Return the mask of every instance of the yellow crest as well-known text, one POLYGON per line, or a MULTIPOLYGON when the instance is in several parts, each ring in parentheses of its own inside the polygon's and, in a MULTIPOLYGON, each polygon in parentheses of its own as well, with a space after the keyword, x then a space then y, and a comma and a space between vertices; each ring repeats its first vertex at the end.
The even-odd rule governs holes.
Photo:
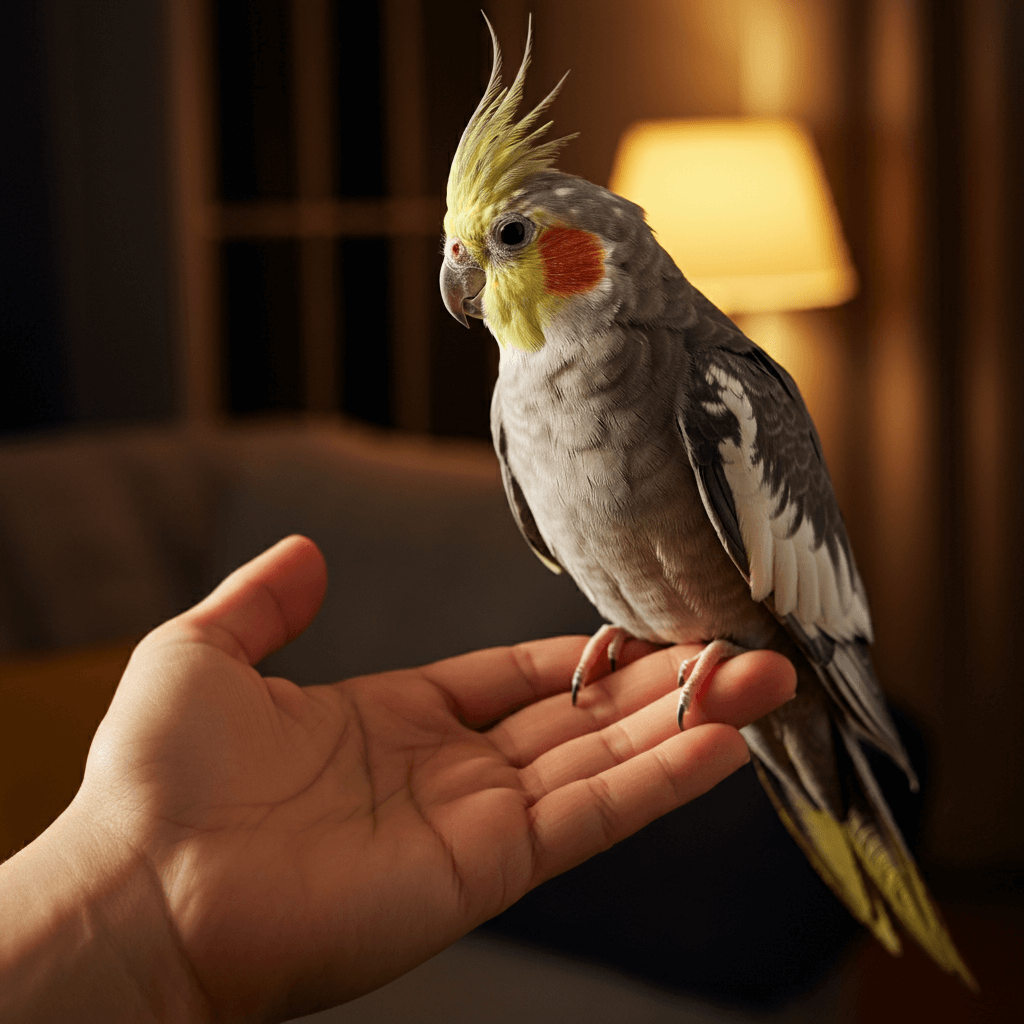
POLYGON ((511 88, 502 88, 500 48, 493 27, 484 15, 493 44, 493 65, 487 89, 463 133, 451 166, 447 187, 446 233, 464 235, 482 232, 490 221, 494 207, 507 202, 509 196, 528 176, 550 167, 559 148, 574 135, 538 144, 541 137, 551 126, 551 121, 527 133, 530 127, 555 98, 566 77, 521 121, 515 121, 515 113, 522 99, 526 73, 531 59, 532 29, 530 25, 523 59, 511 88))

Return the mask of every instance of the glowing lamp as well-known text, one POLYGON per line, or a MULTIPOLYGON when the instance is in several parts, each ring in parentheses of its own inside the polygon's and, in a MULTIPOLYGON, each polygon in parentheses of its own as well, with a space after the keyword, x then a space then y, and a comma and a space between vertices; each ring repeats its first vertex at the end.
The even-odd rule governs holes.
POLYGON ((630 127, 619 142, 610 184, 611 190, 642 206, 657 237, 689 280, 727 313, 764 313, 838 305, 856 292, 857 279, 848 254, 835 208, 813 143, 806 131, 793 121, 775 118, 735 118, 638 122, 630 127))

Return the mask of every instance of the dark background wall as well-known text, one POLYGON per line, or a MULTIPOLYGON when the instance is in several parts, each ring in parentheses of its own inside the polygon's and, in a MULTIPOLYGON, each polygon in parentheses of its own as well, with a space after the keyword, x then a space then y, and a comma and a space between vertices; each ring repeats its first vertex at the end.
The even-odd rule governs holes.
POLYGON ((0 373, 0 430, 29 429, 62 422, 69 417, 65 358, 52 203, 53 173, 44 49, 39 5, 21 0, 5 8, 4 29, 0 34, 0 88, 5 99, 0 108, 0 136, 6 140, 7 155, 0 163, 0 278, 3 300, 0 316, 4 372, 0 373))
POLYGON ((13 0, 3 11, 4 111, 6 121, 4 172, 15 180, 0 200, 6 227, 1 257, 13 273, 4 274, 6 331, 2 344, 15 366, 2 385, 9 396, 1 414, 8 430, 58 423, 138 422, 171 418, 180 408, 174 350, 174 273, 169 237, 162 5, 154 0, 135 3, 13 0))

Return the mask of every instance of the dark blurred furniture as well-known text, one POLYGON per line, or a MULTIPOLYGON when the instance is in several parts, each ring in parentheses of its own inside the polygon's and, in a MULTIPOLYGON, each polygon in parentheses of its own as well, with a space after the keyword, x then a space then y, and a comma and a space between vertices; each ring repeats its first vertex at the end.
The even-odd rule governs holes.
POLYGON ((471 648, 566 632, 590 632, 599 620, 569 580, 553 576, 529 554, 509 516, 490 447, 476 442, 434 441, 353 428, 292 426, 249 427, 201 434, 153 430, 54 435, 0 444, 0 653, 62 648, 141 633, 191 604, 228 571, 289 532, 305 532, 322 546, 332 572, 329 593, 317 624, 273 664, 307 683, 432 659, 471 648))

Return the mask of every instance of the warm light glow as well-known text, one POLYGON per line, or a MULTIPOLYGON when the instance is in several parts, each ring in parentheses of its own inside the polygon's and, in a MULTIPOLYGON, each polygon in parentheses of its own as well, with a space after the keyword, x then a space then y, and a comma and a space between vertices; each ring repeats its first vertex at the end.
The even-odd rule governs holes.
POLYGON ((637 122, 620 139, 609 188, 642 206, 659 239, 689 280, 727 313, 772 312, 837 305, 851 298, 858 286, 823 172, 810 136, 795 122, 774 117, 637 122))

